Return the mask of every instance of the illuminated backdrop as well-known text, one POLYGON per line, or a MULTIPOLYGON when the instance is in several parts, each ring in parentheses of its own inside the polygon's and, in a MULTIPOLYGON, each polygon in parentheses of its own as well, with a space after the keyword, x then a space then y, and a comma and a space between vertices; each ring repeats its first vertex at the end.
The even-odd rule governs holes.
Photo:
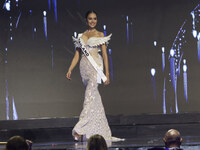
POLYGON ((124 115, 158 113, 164 114, 171 113, 186 113, 199 112, 200 104, 199 98, 200 78, 200 8, 198 0, 154 0, 52 0, 6 0, 0 2, 1 13, 0 28, 1 32, 0 39, 0 119, 17 119, 51 117, 67 117, 78 116, 82 108, 84 96, 84 88, 79 73, 78 65, 72 74, 72 81, 68 81, 65 76, 74 54, 74 48, 71 36, 73 37, 87 29, 84 16, 87 11, 91 9, 96 11, 98 16, 98 24, 97 29, 107 35, 112 33, 112 37, 108 47, 108 54, 110 65, 111 84, 106 87, 100 85, 99 89, 101 94, 104 106, 107 114, 112 115, 124 114, 124 115))

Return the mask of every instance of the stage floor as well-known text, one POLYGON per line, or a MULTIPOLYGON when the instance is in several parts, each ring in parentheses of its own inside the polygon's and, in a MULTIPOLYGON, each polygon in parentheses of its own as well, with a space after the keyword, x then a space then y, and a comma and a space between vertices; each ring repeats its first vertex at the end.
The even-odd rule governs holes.
MULTIPOLYGON (((124 141, 117 142, 113 142, 107 141, 107 145, 108 145, 110 150, 148 150, 148 148, 157 147, 163 147, 163 145, 162 138, 148 138, 144 137, 142 138, 131 138, 127 139, 124 141)), ((79 150, 86 149, 87 142, 76 142, 72 140, 73 141, 59 142, 55 142, 33 143, 32 148, 34 150, 73 150, 77 149, 79 150)), ((199 150, 200 148, 200 137, 181 137, 183 138, 183 142, 181 148, 183 148, 185 150, 199 150)), ((5 148, 5 145, 1 145, 0 148, 2 150, 5 148)))
MULTIPOLYGON (((112 142, 108 141, 108 145, 109 149, 118 150, 146 150, 153 147, 163 147, 164 145, 162 139, 166 131, 173 128, 179 130, 183 139, 182 148, 185 150, 200 150, 200 113, 195 113, 193 114, 174 114, 164 115, 160 114, 127 116, 107 116, 112 132, 113 136, 126 139, 125 141, 117 142, 112 142)), ((88 142, 75 142, 72 137, 71 132, 78 119, 76 116, 72 118, 42 118, 38 119, 16 120, 0 120, 0 141, 7 141, 11 137, 17 135, 23 136, 25 138, 33 141, 32 150, 64 150, 85 149, 88 142)), ((0 145, 0 150, 4 149, 6 145, 0 145)))

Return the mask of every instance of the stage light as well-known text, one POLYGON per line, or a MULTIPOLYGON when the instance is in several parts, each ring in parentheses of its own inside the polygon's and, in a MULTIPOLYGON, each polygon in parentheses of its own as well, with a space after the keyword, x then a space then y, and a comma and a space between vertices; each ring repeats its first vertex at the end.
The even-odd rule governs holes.
POLYGON ((197 36, 198 41, 200 38, 200 31, 197 36))
POLYGON ((104 32, 104 36, 106 36, 107 35, 106 30, 106 25, 103 25, 104 32))
POLYGON ((20 11, 20 13, 17 20, 16 25, 16 29, 18 27, 19 19, 20 21, 21 15, 22 13, 20 11))
POLYGON ((200 61, 200 32, 197 37, 198 41, 197 39, 197 51, 199 63, 200 61))
POLYGON ((195 15, 193 10, 191 13, 193 19, 192 23, 193 27, 194 30, 195 28, 195 15))
POLYGON ((130 17, 126 16, 126 20, 128 23, 129 18, 130 17))
POLYGON ((171 57, 174 57, 175 53, 175 50, 173 49, 171 49, 170 52, 171 57))
POLYGON ((15 104, 14 97, 12 95, 12 99, 13 113, 13 120, 18 120, 18 116, 15 104))
POLYGON ((44 32, 46 40, 47 40, 47 16, 46 18, 47 12, 45 11, 43 11, 43 16, 44 14, 43 20, 44 28, 44 32))
POLYGON ((156 69, 155 68, 151 68, 151 76, 152 74, 151 80, 153 88, 153 95, 155 101, 156 99, 156 82, 155 77, 156 69))
POLYGON ((19 0, 15 0, 16 4, 16 7, 18 7, 18 4, 19 0))
POLYGON ((111 81, 113 81, 113 65, 111 53, 111 49, 109 49, 108 52, 109 52, 109 56, 110 68, 111 77, 111 81))
POLYGON ((54 8, 55 20, 57 24, 57 0, 52 0, 53 2, 54 8))
POLYGON ((34 32, 38 31, 37 30, 34 26, 34 32))
POLYGON ((186 59, 184 59, 183 62, 183 78, 184 90, 184 94, 186 101, 187 103, 188 101, 188 92, 187 87, 188 89, 187 84, 187 70, 186 59))
POLYGON ((74 32, 74 37, 77 38, 77 32, 74 32))
POLYGON ((194 11, 191 12, 192 18, 194 18, 194 11))
POLYGON ((166 84, 165 86, 166 82, 166 78, 164 77, 163 91, 163 114, 166 114, 166 84))
POLYGON ((111 55, 111 49, 109 49, 109 55, 111 55))
POLYGON ((197 32, 198 31, 194 30, 192 32, 194 38, 198 37, 197 36, 197 32))
POLYGON ((106 25, 103 25, 103 29, 106 30, 106 25))
POLYGON ((43 11, 43 14, 45 18, 47 13, 46 11, 43 11))
POLYGON ((51 0, 48 0, 49 10, 51 10, 51 0))
POLYGON ((183 71, 186 72, 187 70, 186 59, 183 59, 183 71))
POLYGON ((128 22, 129 18, 130 17, 126 16, 126 22, 127 20, 126 24, 127 34, 127 46, 129 43, 129 23, 128 22))
POLYGON ((165 47, 162 47, 162 51, 164 54, 165 51, 165 47))
POLYGON ((175 63, 175 59, 174 54, 175 56, 175 52, 172 48, 170 51, 170 57, 171 55, 170 60, 170 72, 171 78, 173 85, 175 92, 176 90, 176 73, 175 72, 176 68, 175 63))
POLYGON ((155 68, 151 68, 151 74, 154 78, 156 71, 156 69, 155 68))
POLYGON ((164 73, 165 65, 165 47, 162 47, 162 69, 164 73))
POLYGON ((12 10, 11 9, 10 0, 9 1, 5 1, 3 8, 7 10, 8 11, 12 10))
POLYGON ((157 46, 157 41, 154 41, 154 46, 157 46))

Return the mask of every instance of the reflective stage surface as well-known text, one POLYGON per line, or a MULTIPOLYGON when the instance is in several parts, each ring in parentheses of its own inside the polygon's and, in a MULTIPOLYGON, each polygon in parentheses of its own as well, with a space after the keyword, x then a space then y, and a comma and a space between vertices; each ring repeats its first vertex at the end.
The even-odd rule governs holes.
MULTIPOLYGON (((148 150, 149 148, 156 147, 163 147, 163 145, 162 138, 149 138, 145 137, 143 138, 131 138, 124 140, 126 141, 118 142, 112 142, 107 141, 107 145, 109 146, 109 150, 148 150)), ((73 141, 58 142, 54 141, 56 142, 33 143, 32 148, 34 150, 68 150, 66 149, 72 150, 79 149, 77 150, 86 149, 87 142, 76 142, 72 140, 73 141)), ((200 148, 200 137, 193 137, 187 136, 189 137, 183 137, 183 142, 181 148, 183 148, 185 150, 199 150, 200 148)), ((0 148, 1 149, 3 150, 5 147, 5 145, 1 145, 0 148)))
MULTIPOLYGON (((166 115, 160 114, 137 115, 127 116, 122 115, 118 116, 107 116, 109 124, 111 128, 113 136, 126 139, 125 141, 117 142, 113 142, 107 141, 108 149, 115 150, 113 149, 120 150, 118 149, 127 150, 131 149, 136 150, 148 150, 148 148, 157 147, 163 147, 164 145, 162 139, 166 131, 173 128, 179 130, 183 139, 182 148, 185 150, 200 150, 200 113, 194 113, 192 114, 170 114, 166 115)), ((71 132, 73 127, 79 118, 75 117, 73 118, 42 118, 38 119, 16 120, 10 120, 8 121, 4 120, 0 121, 0 141, 3 142, 7 141, 11 136, 19 135, 29 140, 33 141, 32 150, 63 150, 68 149, 72 150, 77 149, 85 149, 88 142, 75 142, 72 137, 71 132)), ((0 145, 0 149, 4 149, 6 145, 0 145)))

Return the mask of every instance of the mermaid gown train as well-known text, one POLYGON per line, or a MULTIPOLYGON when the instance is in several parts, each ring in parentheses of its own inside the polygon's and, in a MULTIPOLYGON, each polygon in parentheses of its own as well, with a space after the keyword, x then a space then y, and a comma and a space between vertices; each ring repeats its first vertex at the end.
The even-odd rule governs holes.
MULTIPOLYGON (((92 65, 85 56, 84 54, 81 55, 80 66, 80 72, 82 80, 86 90, 85 91, 85 96, 84 100, 83 109, 80 115, 78 123, 75 126, 72 131, 72 133, 73 137, 76 133, 80 135, 84 135, 87 139, 91 136, 95 134, 97 134, 102 135, 105 139, 106 140, 117 141, 122 139, 112 137, 110 128, 108 124, 104 109, 102 102, 101 97, 98 90, 98 85, 101 81, 100 77, 98 76, 97 72, 93 67, 92 65)), ((74 40, 75 47, 81 47, 81 45, 85 45, 91 55, 95 61, 101 68, 103 71, 103 60, 101 56, 98 52, 100 51, 100 48, 102 44, 107 44, 111 37, 111 35, 110 35, 106 37, 92 37, 88 39, 87 43, 84 42, 82 38, 81 39, 82 34, 79 34, 77 39, 73 37, 73 42, 74 40)))

